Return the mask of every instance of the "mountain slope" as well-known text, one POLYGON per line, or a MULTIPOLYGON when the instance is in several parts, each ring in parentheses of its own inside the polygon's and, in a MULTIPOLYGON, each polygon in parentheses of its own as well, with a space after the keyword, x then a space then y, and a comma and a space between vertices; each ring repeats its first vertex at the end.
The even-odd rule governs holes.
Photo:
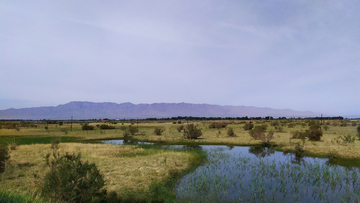
POLYGON ((76 101, 54 107, 37 107, 29 108, 0 110, 0 119, 68 119, 72 116, 76 119, 80 119, 107 118, 111 119, 116 118, 158 118, 184 116, 205 117, 241 117, 245 116, 252 117, 263 117, 267 116, 280 117, 302 117, 317 116, 319 115, 308 111, 304 112, 300 111, 295 111, 287 109, 281 109, 263 108, 248 106, 225 106, 205 104, 177 103, 163 103, 143 104, 121 103, 121 104, 106 102, 99 103, 89 102, 82 102, 76 101))

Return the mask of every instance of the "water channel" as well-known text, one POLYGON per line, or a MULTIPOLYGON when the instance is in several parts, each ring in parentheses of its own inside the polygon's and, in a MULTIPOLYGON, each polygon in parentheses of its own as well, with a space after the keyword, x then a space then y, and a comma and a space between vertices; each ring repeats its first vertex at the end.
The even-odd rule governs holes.
MULTIPOLYGON (((360 202, 359 180, 360 174, 359 168, 353 167, 344 167, 330 164, 328 159, 307 157, 297 157, 291 153, 284 154, 271 148, 263 147, 247 147, 212 145, 191 146, 191 150, 204 150, 207 154, 207 161, 195 170, 181 178, 177 183, 175 189, 176 197, 176 201, 181 202, 360 202)), ((107 140, 102 143, 115 144, 153 144, 151 143, 142 143, 134 141, 112 140, 107 140)), ((188 146, 182 145, 164 145, 163 147, 170 148, 189 148, 188 146)))

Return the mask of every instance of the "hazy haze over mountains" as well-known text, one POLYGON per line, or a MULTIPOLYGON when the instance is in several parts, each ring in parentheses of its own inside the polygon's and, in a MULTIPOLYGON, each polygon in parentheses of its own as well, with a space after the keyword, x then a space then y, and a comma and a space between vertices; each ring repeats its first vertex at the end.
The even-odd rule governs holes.
POLYGON ((272 116, 276 118, 279 117, 300 117, 321 116, 317 113, 306 111, 297 111, 286 109, 282 109, 262 108, 250 106, 225 106, 206 104, 178 103, 164 103, 142 104, 122 103, 120 104, 108 102, 97 103, 91 102, 84 102, 74 101, 69 103, 56 106, 57 107, 37 107, 29 108, 0 110, 0 119, 68 119, 72 116, 76 119, 93 119, 106 118, 113 119, 117 118, 121 119, 138 118, 159 118, 183 116, 204 117, 241 117, 245 116, 252 117, 259 117, 272 116))

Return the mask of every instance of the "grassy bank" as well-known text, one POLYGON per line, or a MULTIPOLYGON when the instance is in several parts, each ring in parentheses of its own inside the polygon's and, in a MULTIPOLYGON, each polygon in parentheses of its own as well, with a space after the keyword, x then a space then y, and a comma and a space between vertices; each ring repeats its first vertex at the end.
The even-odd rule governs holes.
MULTIPOLYGON (((56 151, 62 154, 66 152, 73 153, 81 153, 83 160, 95 163, 99 170, 104 176, 105 183, 105 188, 108 192, 115 191, 123 200, 140 201, 146 201, 149 196, 154 196, 154 188, 161 188, 173 178, 200 162, 200 156, 194 152, 176 151, 150 148, 146 149, 136 146, 125 146, 101 144, 61 143, 60 148, 56 151)), ((0 191, 7 192, 11 192, 28 196, 36 196, 42 184, 43 178, 49 168, 44 165, 44 158, 47 153, 52 153, 53 149, 50 148, 50 144, 34 144, 30 145, 21 145, 15 150, 11 150, 10 155, 11 159, 7 162, 5 173, 0 174, 0 191)))
MULTIPOLYGON (((216 144, 227 145, 250 146, 262 144, 260 140, 255 140, 249 136, 249 132, 243 129, 244 125, 250 121, 220 121, 227 124, 226 128, 208 128, 213 121, 205 121, 189 122, 194 124, 201 128, 202 136, 194 140, 183 139, 182 131, 178 132, 177 128, 181 125, 187 125, 186 121, 180 124, 167 121, 153 122, 140 121, 142 122, 131 124, 139 130, 134 135, 130 135, 127 139, 133 139, 141 141, 158 142, 169 144, 216 144), (154 130, 155 126, 164 130, 161 135, 155 135, 154 130), (230 138, 227 133, 228 128, 232 128, 236 136, 230 138)), ((64 137, 65 140, 69 137, 85 140, 108 139, 124 139, 124 132, 131 123, 106 123, 102 123, 89 123, 89 125, 94 127, 94 130, 82 130, 81 128, 83 123, 72 123, 72 129, 70 124, 65 124, 61 126, 56 124, 46 124, 38 123, 36 128, 26 127, 18 127, 18 129, 0 129, 0 143, 6 139, 11 142, 22 139, 22 137, 64 137), (106 124, 115 127, 115 129, 109 129, 105 130, 98 127, 101 124, 106 124), (46 131, 45 127, 49 128, 46 131)), ((334 120, 336 121, 323 121, 322 127, 327 126, 328 130, 323 130, 323 135, 320 141, 313 141, 305 140, 304 149, 307 154, 315 156, 327 157, 330 152, 339 157, 350 159, 360 159, 360 141, 357 135, 356 127, 360 124, 359 120, 347 121, 334 120), (349 134, 357 139, 352 143, 337 142, 340 136, 344 136, 349 134)), ((280 146, 281 150, 288 151, 293 149, 293 144, 297 142, 302 142, 298 139, 290 139, 292 136, 291 132, 298 131, 303 131, 308 129, 307 120, 264 121, 251 121, 255 126, 264 124, 268 125, 267 130, 275 130, 274 139, 271 140, 271 144, 280 146), (273 126, 274 122, 277 122, 277 126, 273 126)))

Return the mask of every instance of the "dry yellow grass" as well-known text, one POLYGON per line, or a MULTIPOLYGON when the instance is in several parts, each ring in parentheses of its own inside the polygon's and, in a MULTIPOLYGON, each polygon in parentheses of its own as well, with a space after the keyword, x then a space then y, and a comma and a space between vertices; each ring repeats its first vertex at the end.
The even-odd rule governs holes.
MULTIPOLYGON (((144 149, 133 146, 125 146, 102 144, 61 143, 58 152, 63 153, 67 152, 72 153, 77 153, 81 152, 82 160, 91 162, 96 164, 98 168, 103 175, 106 182, 105 189, 116 192, 123 191, 134 192, 139 193, 145 197, 149 194, 148 187, 153 183, 167 181, 172 175, 189 168, 194 157, 190 153, 160 150, 144 149)), ((54 151, 50 148, 50 144, 35 144, 33 145, 21 145, 17 149, 10 152, 11 157, 7 164, 6 172, 0 175, 1 181, 0 190, 10 191, 20 193, 28 193, 32 194, 40 187, 42 179, 49 168, 45 166, 44 158, 47 153, 54 151)))
MULTIPOLYGON (((228 127, 232 127, 237 137, 228 137, 224 128, 220 129, 209 129, 208 126, 212 121, 202 121, 192 122, 202 129, 202 136, 196 140, 187 140, 182 137, 182 133, 180 133, 175 129, 181 124, 173 124, 172 121, 162 122, 143 122, 138 123, 139 131, 133 138, 142 141, 149 141, 154 142, 163 141, 171 143, 185 143, 212 144, 239 145, 239 146, 260 144, 260 141, 252 139, 246 131, 242 129, 243 125, 240 121, 223 121, 229 123, 228 127), (161 136, 154 135, 153 131, 156 126, 165 129, 161 136)), ((51 136, 55 137, 67 136, 90 140, 93 139, 110 139, 114 138, 121 139, 124 131, 119 128, 123 126, 127 127, 130 123, 123 124, 119 123, 115 125, 116 130, 100 130, 96 128, 92 131, 81 131, 81 124, 73 124, 73 131, 64 132, 63 129, 70 129, 70 124, 66 124, 62 126, 51 124, 48 131, 44 130, 45 125, 38 125, 38 128, 20 128, 20 132, 14 129, 0 129, 0 138, 6 136, 14 137, 19 136, 51 136)), ((356 139, 354 144, 341 145, 332 141, 339 136, 349 134, 356 136, 356 126, 350 126, 342 127, 338 125, 333 127, 334 122, 340 125, 341 121, 324 121, 324 123, 329 123, 329 131, 323 131, 323 136, 319 142, 314 142, 306 141, 305 146, 305 151, 321 156, 325 156, 330 152, 336 151, 341 156, 345 158, 360 158, 360 140, 356 139)), ((283 125, 284 132, 275 132, 272 144, 284 146, 284 149, 291 149, 290 143, 291 131, 304 130, 309 126, 302 127, 302 121, 294 121, 298 123, 293 128, 289 128, 283 125)), ((270 122, 262 121, 253 121, 254 125, 268 123, 268 129, 271 129, 270 122)), ((94 126, 99 123, 89 123, 94 126)), ((353 121, 359 124, 359 121, 355 120, 353 121)), ((134 126, 138 126, 135 122, 134 126)), ((296 143, 296 140, 291 141, 296 143)))

